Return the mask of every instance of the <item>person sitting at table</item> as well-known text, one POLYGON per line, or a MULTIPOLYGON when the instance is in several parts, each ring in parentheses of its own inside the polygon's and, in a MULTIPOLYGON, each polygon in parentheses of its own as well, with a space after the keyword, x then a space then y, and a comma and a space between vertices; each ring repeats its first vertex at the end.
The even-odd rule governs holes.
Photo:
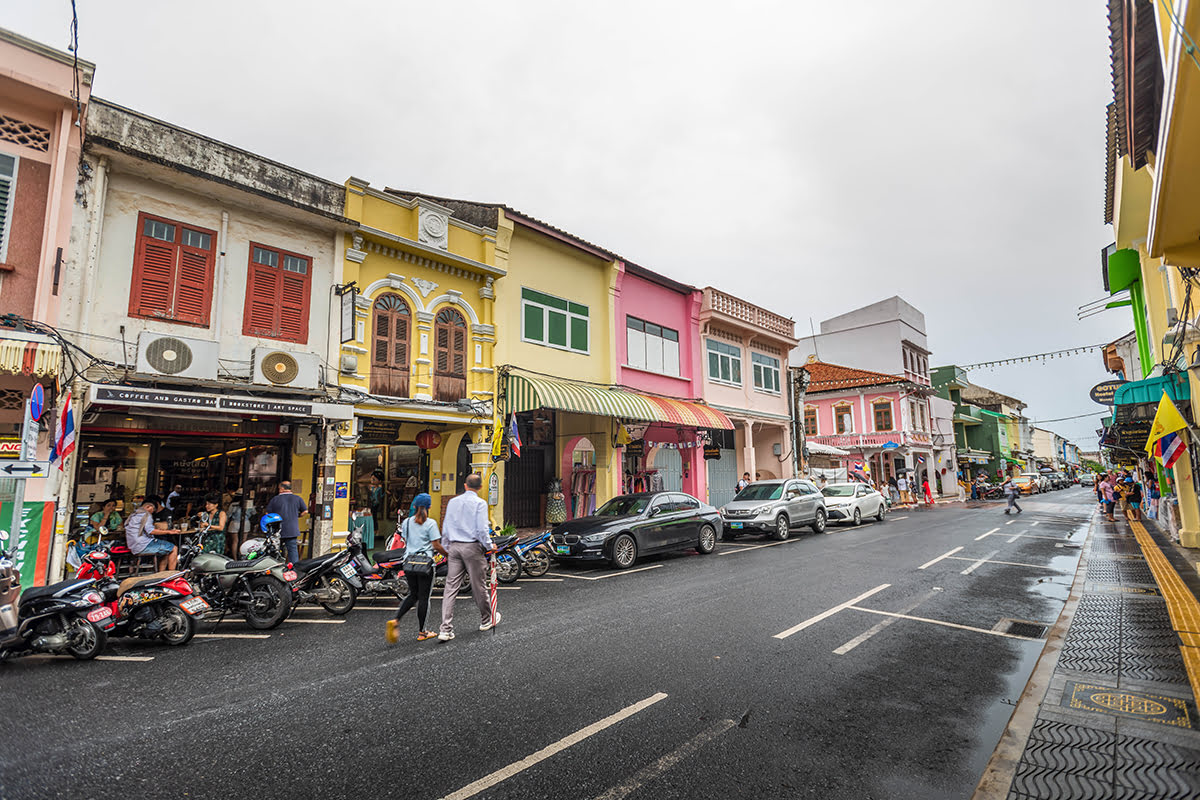
POLYGON ((228 514, 220 507, 220 496, 212 495, 205 499, 205 509, 199 513, 200 521, 199 531, 204 538, 203 550, 216 553, 224 553, 226 538, 225 532, 228 521, 228 514))
POLYGON ((104 502, 100 510, 92 514, 89 519, 93 526, 98 529, 102 527, 110 531, 116 531, 120 529, 122 525, 122 519, 119 513, 116 512, 116 500, 111 498, 104 502))
POLYGON ((126 544, 134 555, 151 555, 158 556, 157 570, 175 570, 178 558, 178 548, 169 541, 150 535, 154 530, 165 530, 165 522, 156 524, 154 516, 161 508, 161 501, 157 496, 151 495, 144 498, 142 505, 125 521, 126 544), (161 523, 164 527, 158 528, 161 523))

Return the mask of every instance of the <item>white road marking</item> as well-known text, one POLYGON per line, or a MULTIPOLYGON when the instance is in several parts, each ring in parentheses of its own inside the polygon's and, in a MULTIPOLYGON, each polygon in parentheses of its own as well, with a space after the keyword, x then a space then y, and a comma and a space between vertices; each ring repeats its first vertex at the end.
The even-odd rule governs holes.
POLYGON ((1007 543, 1013 543, 1017 541, 1022 536, 1019 534, 1010 537, 1007 541, 1007 543))
POLYGON ((908 515, 904 515, 906 516, 900 516, 897 517, 895 516, 889 518, 896 521, 904 520, 909 518, 908 515))
POLYGON ((1027 641, 1042 641, 1029 637, 1025 637, 1006 633, 932 619, 873 609, 851 606, 852 610, 915 621, 919 621, 957 629, 977 632, 997 636, 1027 641))
POLYGON ((997 527, 977 537, 976 537, 975 541, 979 541, 999 531, 1001 528, 997 527))
MULTIPOLYGON (((557 577, 594 581, 636 573, 660 568, 665 565, 657 564, 634 569, 625 570, 618 572, 614 572, 592 577, 581 575, 574 575, 566 573, 547 573, 557 577)), ((515 589, 520 587, 511 587, 515 589)))
POLYGON ((959 546, 936 558, 918 567, 919 570, 923 570, 944 559, 949 557, 963 549, 963 547, 959 546))
POLYGON ((1010 525, 1014 523, 1015 521, 1016 520, 1011 520, 1006 522, 1005 521, 1005 525, 1010 525))
POLYGON ((784 545, 797 540, 789 539, 782 541, 777 541, 764 544, 754 545, 745 545, 736 550, 730 550, 718 553, 719 556, 734 554, 769 547, 784 545))
POLYGON ((586 727, 508 766, 494 772, 446 796, 443 800, 466 800, 503 781, 588 738, 667 698, 667 694, 659 692, 620 711, 586 727))
POLYGON ((1035 521, 1031 523, 1031 527, 1040 524, 1040 521, 1035 521))
POLYGON ((521 580, 524 582, 563 582, 563 578, 522 578, 521 580))
POLYGON ((980 563, 988 563, 1018 566, 1042 569, 1047 569, 1053 571, 1059 571, 1052 567, 1045 565, 1039 565, 1017 562, 1004 561, 1000 560, 978 559, 954 556, 953 559, 966 561, 980 563))
POLYGON ((985 563, 1001 551, 997 550, 990 553, 986 556, 977 560, 960 573, 964 575, 970 574, 977 568, 985 563))
MULTIPOLYGON (((865 632, 847 642, 833 651, 834 654, 843 655, 849 652, 887 627, 897 622, 898 618, 887 618, 865 632)), ((909 613, 943 589, 936 587, 904 609, 902 613, 909 613)))
POLYGON ((270 634, 249 634, 239 633, 219 634, 207 633, 209 634, 197 633, 194 638, 202 639, 266 639, 270 638, 270 634))
POLYGON ((777 639, 784 639, 848 607, 891 586, 890 582, 878 586, 850 600, 806 620, 793 627, 773 636, 777 639))
POLYGON ((648 765, 620 784, 597 796, 594 800, 621 800, 636 791, 651 780, 664 773, 711 741, 737 725, 735 720, 723 720, 689 740, 673 751, 648 765))
POLYGON ((296 623, 319 624, 344 624, 346 620, 344 619, 307 619, 295 617, 291 617, 286 621, 296 623))
POLYGON ((154 656, 128 656, 106 655, 97 655, 94 660, 116 661, 133 662, 146 662, 154 660, 154 656))

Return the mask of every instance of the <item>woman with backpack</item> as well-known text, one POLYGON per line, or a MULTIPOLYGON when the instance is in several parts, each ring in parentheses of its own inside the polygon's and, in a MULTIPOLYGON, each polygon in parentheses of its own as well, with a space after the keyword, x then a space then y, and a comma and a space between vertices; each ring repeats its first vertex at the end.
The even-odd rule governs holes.
POLYGON ((398 625, 402 616, 416 605, 418 618, 418 642, 437 638, 438 633, 425 628, 435 577, 434 554, 448 555, 442 544, 437 522, 428 516, 433 501, 428 493, 421 493, 414 498, 410 515, 402 523, 402 533, 407 548, 403 564, 403 570, 409 586, 409 591, 399 606, 394 619, 387 621, 385 635, 388 642, 394 644, 399 640, 398 625))

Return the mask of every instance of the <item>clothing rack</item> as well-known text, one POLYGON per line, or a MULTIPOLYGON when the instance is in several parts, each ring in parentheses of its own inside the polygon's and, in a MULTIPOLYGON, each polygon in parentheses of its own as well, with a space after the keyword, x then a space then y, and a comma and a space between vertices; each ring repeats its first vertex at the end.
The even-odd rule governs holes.
POLYGON ((636 493, 662 491, 663 485, 662 479, 657 468, 648 470, 626 470, 623 479, 622 492, 627 494, 636 493))
POLYGON ((570 481, 570 490, 572 518, 577 518, 593 514, 596 509, 596 469, 592 467, 575 466, 572 470, 570 481))

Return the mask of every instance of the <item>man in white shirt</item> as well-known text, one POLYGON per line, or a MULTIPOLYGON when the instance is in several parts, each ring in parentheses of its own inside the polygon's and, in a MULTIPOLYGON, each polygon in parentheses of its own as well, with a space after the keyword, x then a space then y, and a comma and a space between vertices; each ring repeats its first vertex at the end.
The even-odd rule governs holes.
POLYGON ((897 488, 900 494, 900 504, 910 504, 912 501, 911 495, 909 489, 909 482, 905 473, 901 473, 897 479, 897 488))
MULTIPOLYGON (((463 493, 451 499, 447 505, 441 527, 442 541, 448 552, 448 573, 442 601, 442 622, 438 638, 440 642, 450 641, 455 637, 453 625, 454 606, 464 578, 469 578, 472 594, 481 617, 480 631, 492 629, 489 600, 485 580, 487 565, 486 554, 492 547, 486 502, 477 493, 482 487, 482 476, 473 473, 467 477, 463 493)), ((499 624, 502 616, 497 611, 495 623, 499 624)))

